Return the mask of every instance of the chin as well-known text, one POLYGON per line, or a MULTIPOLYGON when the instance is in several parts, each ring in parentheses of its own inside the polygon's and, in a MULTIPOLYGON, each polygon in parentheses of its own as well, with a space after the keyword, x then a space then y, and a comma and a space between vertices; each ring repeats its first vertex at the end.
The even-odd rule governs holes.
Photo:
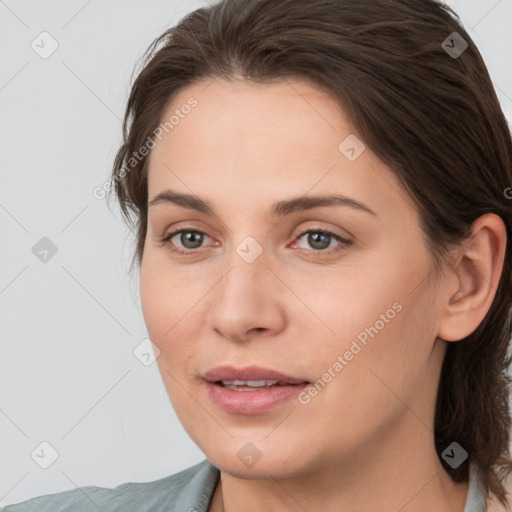
POLYGON ((199 446, 213 465, 223 472, 239 478, 250 479, 286 479, 301 472, 301 468, 296 464, 300 461, 301 466, 307 465, 307 458, 302 450, 289 445, 287 451, 279 450, 267 439, 250 441, 251 436, 247 436, 237 440, 233 439, 225 444, 219 442, 212 446, 199 446))

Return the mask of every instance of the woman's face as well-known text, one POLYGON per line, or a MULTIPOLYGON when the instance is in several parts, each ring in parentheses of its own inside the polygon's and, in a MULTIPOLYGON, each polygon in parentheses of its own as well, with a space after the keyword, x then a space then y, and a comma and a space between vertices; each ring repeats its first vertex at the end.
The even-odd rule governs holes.
POLYGON ((149 336, 160 352, 157 362, 170 399, 185 429, 214 465, 224 471, 247 477, 285 477, 329 467, 343 460, 376 457, 386 447, 401 448, 403 429, 412 437, 431 439, 430 425, 444 347, 436 337, 440 312, 431 265, 415 206, 394 175, 356 136, 349 120, 335 101, 304 81, 282 81, 267 85, 244 82, 228 83, 219 79, 190 86, 176 96, 163 117, 164 122, 174 115, 172 129, 163 130, 151 154, 148 182, 148 202, 165 193, 149 207, 147 232, 140 276, 141 302, 149 336), (337 195, 347 200, 323 200, 337 195), (183 230, 162 243, 169 234, 183 230))

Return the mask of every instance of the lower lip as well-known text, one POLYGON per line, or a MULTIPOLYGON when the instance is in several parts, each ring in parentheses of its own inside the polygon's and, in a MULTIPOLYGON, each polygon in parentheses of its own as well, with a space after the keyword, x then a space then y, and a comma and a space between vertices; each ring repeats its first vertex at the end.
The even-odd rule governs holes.
POLYGON ((234 413, 248 415, 265 413, 283 402, 292 398, 309 385, 308 383, 292 385, 276 386, 272 386, 264 389, 252 391, 237 391, 231 390, 210 382, 206 382, 210 398, 221 408, 228 413, 234 413))

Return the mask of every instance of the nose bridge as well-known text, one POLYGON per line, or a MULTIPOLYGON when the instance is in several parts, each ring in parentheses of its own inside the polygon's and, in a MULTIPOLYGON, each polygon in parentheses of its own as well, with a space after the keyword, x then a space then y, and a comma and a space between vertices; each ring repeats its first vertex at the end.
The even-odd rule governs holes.
POLYGON ((263 252, 263 246, 252 237, 245 237, 242 241, 234 246, 231 250, 226 262, 226 266, 227 270, 224 274, 222 281, 219 285, 222 296, 226 300, 233 300, 242 302, 247 299, 254 301, 258 301, 261 294, 264 290, 260 289, 266 280, 265 272, 269 272, 267 265, 267 257, 263 252))
POLYGON ((279 327, 281 321, 275 293, 270 293, 268 282, 270 271, 268 267, 268 259, 261 244, 251 237, 245 237, 237 244, 233 246, 225 262, 225 268, 222 279, 217 284, 209 313, 209 320, 210 326, 228 338, 237 339, 242 339, 248 331, 256 328, 274 330, 279 327))

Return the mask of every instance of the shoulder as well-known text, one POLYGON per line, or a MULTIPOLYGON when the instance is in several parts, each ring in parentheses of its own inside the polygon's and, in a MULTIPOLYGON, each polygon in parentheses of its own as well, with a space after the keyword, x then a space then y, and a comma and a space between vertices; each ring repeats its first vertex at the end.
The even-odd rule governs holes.
POLYGON ((20 503, 6 506, 1 512, 99 512, 119 512, 129 510, 141 510, 155 512, 161 512, 185 511, 189 510, 206 511, 218 481, 220 473, 207 459, 200 463, 172 475, 150 482, 131 482, 122 484, 114 488, 107 488, 95 486, 87 486, 33 498, 20 503))

